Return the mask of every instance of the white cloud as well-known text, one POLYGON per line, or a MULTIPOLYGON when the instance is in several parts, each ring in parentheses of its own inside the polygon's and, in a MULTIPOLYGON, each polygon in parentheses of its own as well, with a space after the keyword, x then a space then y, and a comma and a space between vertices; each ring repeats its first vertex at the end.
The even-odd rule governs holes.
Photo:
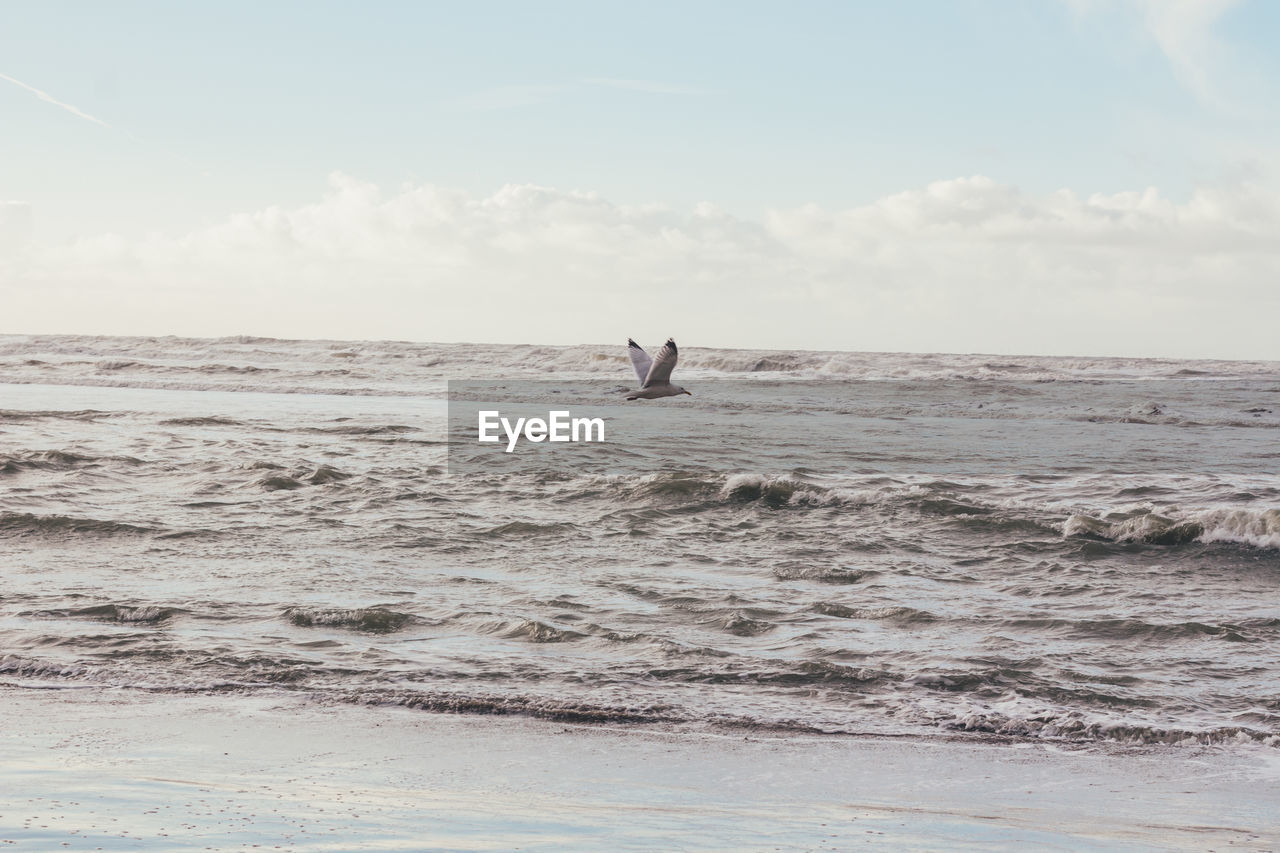
POLYGON ((32 227, 32 216, 30 204, 20 201, 0 201, 0 251, 12 253, 24 251, 31 235, 32 227))
POLYGON ((1226 49, 1213 33, 1214 24, 1239 0, 1135 0, 1148 30, 1170 63, 1176 77, 1197 97, 1208 103, 1222 104, 1222 95, 1215 87, 1214 71, 1224 64, 1226 49))
POLYGON ((1258 81, 1247 72, 1247 63, 1236 48, 1224 42, 1215 31, 1219 21, 1229 11, 1240 4, 1240 0, 1063 0, 1077 15, 1087 17, 1117 11, 1131 17, 1128 23, 1154 42, 1165 58, 1173 74, 1182 86, 1202 103, 1219 110, 1237 114, 1258 112, 1254 102, 1259 100, 1258 81))
POLYGON ((1082 197, 1068 190, 1035 196, 982 176, 942 181, 844 211, 809 207, 771 212, 762 222, 735 217, 707 203, 688 211, 616 204, 593 194, 514 184, 484 198, 433 186, 412 187, 386 197, 375 186, 335 173, 328 194, 317 203, 293 209, 269 207, 184 236, 158 235, 134 242, 107 235, 64 246, 38 246, 23 260, 0 261, 0 300, 11 307, 6 330, 409 338, 424 340, 599 342, 639 333, 674 334, 691 344, 889 350, 1018 352, 1280 358, 1273 318, 1280 315, 1279 195, 1255 184, 1201 190, 1181 204, 1148 190, 1082 197))

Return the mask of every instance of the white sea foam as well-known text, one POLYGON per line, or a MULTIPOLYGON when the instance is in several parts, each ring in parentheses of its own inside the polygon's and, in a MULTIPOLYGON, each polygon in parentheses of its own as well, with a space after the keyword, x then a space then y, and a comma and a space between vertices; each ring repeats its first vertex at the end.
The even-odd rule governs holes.
POLYGON ((1237 543, 1265 549, 1280 549, 1280 509, 1253 510, 1241 509, 1199 509, 1177 510, 1168 515, 1152 512, 1147 505, 1121 507, 1115 514, 1128 517, 1110 520, 1083 514, 1070 515, 1062 524, 1063 535, 1094 537, 1120 542, 1150 542, 1156 544, 1183 544, 1190 541, 1237 543))
POLYGON ((1231 542, 1247 544, 1259 548, 1280 549, 1280 509, 1254 510, 1224 509, 1199 511, 1192 516, 1204 529, 1199 539, 1203 542, 1231 542))

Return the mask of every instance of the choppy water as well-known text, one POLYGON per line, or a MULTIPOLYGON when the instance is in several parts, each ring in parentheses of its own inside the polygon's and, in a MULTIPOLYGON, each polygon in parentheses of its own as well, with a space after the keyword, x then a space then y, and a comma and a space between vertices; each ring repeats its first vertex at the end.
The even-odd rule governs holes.
POLYGON ((535 462, 497 470, 448 454, 445 380, 561 378, 566 384, 632 380, 623 347, 571 347, 0 336, 0 682, 52 687, 131 686, 163 691, 302 691, 322 702, 392 703, 463 712, 536 714, 551 718, 923 735, 961 731, 1080 740, 1280 743, 1280 363, 683 350, 678 377, 696 396, 616 407, 617 424, 667 417, 676 435, 619 464, 615 445, 598 445, 571 467, 535 462), (761 443, 761 411, 812 425, 761 443))

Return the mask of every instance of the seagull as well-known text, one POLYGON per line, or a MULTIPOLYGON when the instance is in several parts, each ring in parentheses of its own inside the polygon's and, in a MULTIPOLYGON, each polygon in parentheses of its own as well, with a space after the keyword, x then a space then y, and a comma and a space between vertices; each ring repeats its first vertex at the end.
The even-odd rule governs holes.
POLYGON ((670 338, 658 352, 656 359, 652 359, 635 341, 628 338, 628 350, 632 363, 641 382, 641 389, 628 393, 627 400, 650 399, 687 394, 692 396, 691 392, 670 382, 670 377, 677 361, 678 353, 675 341, 670 338))

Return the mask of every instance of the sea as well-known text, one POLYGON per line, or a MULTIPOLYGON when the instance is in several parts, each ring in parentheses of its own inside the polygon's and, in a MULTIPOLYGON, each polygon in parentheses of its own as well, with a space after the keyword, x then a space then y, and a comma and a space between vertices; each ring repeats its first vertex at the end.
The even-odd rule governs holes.
POLYGON ((1084 748, 1156 744, 1280 747, 1280 362, 706 349, 682 343, 675 377, 692 395, 626 403, 621 392, 637 386, 624 342, 584 346, 0 335, 0 690, 128 690, 171 695, 288 696, 321 706, 355 704, 463 714, 518 715, 584 724, 889 737, 1056 741, 1084 748), (600 417, 604 439, 590 444, 479 444, 475 412, 507 405, 600 417))

